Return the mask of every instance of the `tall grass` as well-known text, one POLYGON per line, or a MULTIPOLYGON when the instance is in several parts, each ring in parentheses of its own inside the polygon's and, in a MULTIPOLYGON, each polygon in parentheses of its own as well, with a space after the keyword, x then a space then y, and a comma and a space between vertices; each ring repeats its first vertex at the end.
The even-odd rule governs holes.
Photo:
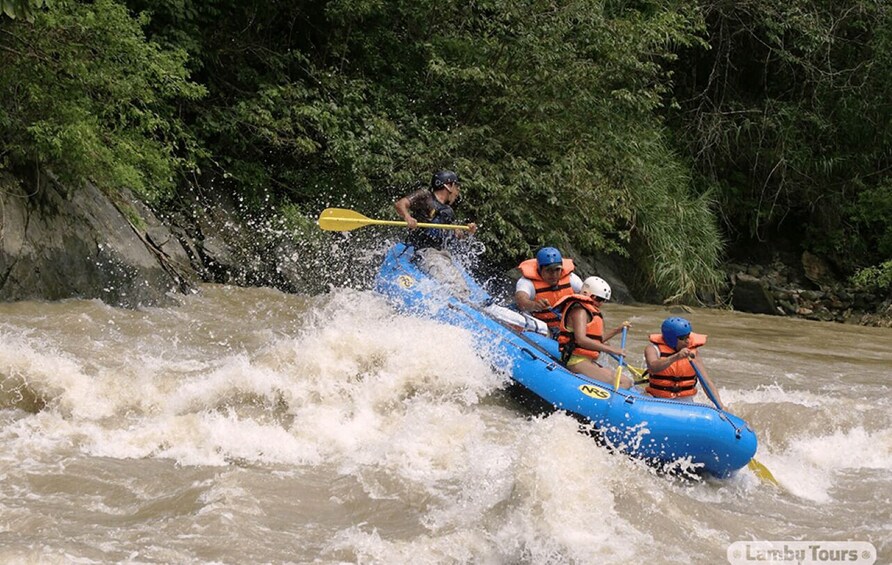
POLYGON ((691 180, 687 170, 676 156, 671 154, 663 143, 642 144, 642 151, 650 157, 646 161, 660 166, 651 168, 637 180, 642 185, 634 192, 635 227, 633 235, 643 255, 635 258, 649 278, 648 283, 662 296, 664 303, 697 303, 710 294, 718 295, 724 278, 718 268, 723 248, 723 243, 715 216, 711 210, 714 202, 709 192, 698 195, 693 193, 691 180))

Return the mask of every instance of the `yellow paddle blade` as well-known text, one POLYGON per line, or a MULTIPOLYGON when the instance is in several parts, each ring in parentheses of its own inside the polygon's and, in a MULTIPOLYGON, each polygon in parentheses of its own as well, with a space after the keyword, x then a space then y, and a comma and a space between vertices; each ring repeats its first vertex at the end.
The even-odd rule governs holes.
MULTIPOLYGON (((369 225, 407 226, 406 221, 396 221, 371 219, 359 213, 349 209, 337 208, 327 208, 319 215, 318 224, 321 229, 329 231, 349 231, 369 225)), ((469 226, 459 225, 440 224, 426 223, 418 223, 418 227, 441 229, 469 230, 469 226)))
POLYGON ((352 210, 339 208, 326 208, 320 215, 318 222, 321 229, 329 231, 350 231, 368 225, 374 221, 361 214, 352 210))
POLYGON ((748 463, 748 467, 762 480, 773 485, 778 486, 778 482, 769 470, 754 458, 748 463))
POLYGON ((649 377, 644 369, 633 366, 626 363, 625 366, 633 375, 635 378, 633 379, 634 385, 644 384, 649 382, 649 377))
POLYGON ((622 370, 623 365, 621 365, 617 367, 615 375, 614 389, 619 391, 620 380, 621 382, 622 370))

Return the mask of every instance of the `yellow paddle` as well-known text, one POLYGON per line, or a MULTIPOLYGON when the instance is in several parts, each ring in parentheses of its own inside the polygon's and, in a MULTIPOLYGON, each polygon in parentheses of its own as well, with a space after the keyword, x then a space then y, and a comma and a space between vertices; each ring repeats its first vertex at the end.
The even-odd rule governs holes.
MULTIPOLYGON (((339 208, 327 208, 319 215, 318 224, 321 229, 329 231, 349 231, 369 225, 408 226, 407 222, 403 221, 378 220, 372 219, 352 210, 339 208)), ((469 230, 469 227, 465 225, 457 225, 426 223, 418 223, 417 226, 421 228, 427 228, 461 230, 469 230)))
MULTIPOLYGON (((635 377, 634 384, 636 385, 643 384, 649 382, 649 377, 645 369, 633 366, 626 361, 623 361, 623 366, 627 368, 635 377)), ((609 352, 609 355, 618 361, 619 360, 619 356, 609 352)))
POLYGON ((777 486, 779 485, 779 483, 769 470, 754 458, 748 462, 748 467, 756 476, 764 481, 777 486))

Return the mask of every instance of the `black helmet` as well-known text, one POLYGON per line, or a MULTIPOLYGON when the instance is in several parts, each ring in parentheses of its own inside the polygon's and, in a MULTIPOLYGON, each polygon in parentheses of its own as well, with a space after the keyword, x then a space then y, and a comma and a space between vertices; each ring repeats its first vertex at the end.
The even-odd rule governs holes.
POLYGON ((455 182, 460 184, 460 180, 457 174, 448 170, 442 170, 434 173, 431 179, 431 190, 437 190, 446 184, 455 182))

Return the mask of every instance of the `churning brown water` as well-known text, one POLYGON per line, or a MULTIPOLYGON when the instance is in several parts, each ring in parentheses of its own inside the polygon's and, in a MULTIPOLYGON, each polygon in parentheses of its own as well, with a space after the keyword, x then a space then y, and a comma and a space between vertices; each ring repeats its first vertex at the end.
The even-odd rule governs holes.
MULTIPOLYGON (((564 414, 534 417, 504 394, 505 378, 476 355, 466 332, 398 314, 373 292, 338 289, 316 298, 285 294, 273 290, 207 286, 177 307, 132 311, 112 308, 95 301, 0 304, 0 563, 163 563, 727 563, 726 548, 740 540, 855 540, 874 544, 878 563, 892 563, 892 331, 705 310, 688 314, 697 331, 711 336, 703 356, 726 404, 755 427, 761 440, 757 458, 773 472, 781 488, 765 485, 747 469, 730 479, 689 482, 658 475, 651 468, 598 447, 564 414)), ((628 318, 634 325, 628 348, 639 366, 646 338, 668 313, 661 307, 605 306, 608 327, 628 318)))

